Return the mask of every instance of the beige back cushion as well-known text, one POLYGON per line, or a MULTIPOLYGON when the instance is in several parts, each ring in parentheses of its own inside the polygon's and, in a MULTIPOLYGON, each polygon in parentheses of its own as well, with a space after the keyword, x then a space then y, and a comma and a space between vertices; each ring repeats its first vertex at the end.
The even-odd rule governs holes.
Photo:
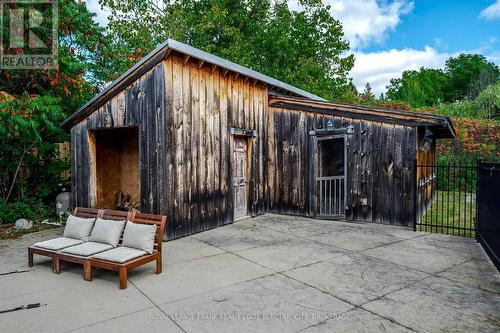
POLYGON ((127 221, 124 233, 122 245, 133 248, 142 250, 148 253, 153 253, 154 244, 157 225, 149 225, 134 223, 127 221))
POLYGON ((83 218, 77 217, 70 215, 67 220, 63 234, 64 237, 79 239, 84 241, 88 241, 89 236, 91 232, 95 222, 95 218, 83 218))
POLYGON ((105 220, 97 217, 94 227, 90 236, 89 240, 93 242, 98 242, 108 244, 114 247, 117 246, 122 233, 125 226, 126 221, 105 220))

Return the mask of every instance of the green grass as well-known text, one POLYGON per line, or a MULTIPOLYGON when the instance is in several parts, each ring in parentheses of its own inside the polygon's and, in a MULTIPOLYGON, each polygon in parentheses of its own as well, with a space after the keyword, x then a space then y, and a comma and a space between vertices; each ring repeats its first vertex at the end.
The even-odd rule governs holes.
POLYGON ((416 230, 427 232, 448 234, 452 235, 470 237, 475 238, 475 230, 465 230, 470 228, 475 229, 476 211, 476 200, 475 193, 437 191, 432 206, 428 208, 427 212, 421 218, 416 230))

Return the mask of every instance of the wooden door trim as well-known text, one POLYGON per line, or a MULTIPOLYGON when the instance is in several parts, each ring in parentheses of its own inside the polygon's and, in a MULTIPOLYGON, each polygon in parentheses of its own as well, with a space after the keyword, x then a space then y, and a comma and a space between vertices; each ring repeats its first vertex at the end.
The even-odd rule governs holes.
POLYGON ((252 148, 253 138, 252 136, 234 134, 230 136, 231 165, 230 183, 232 190, 231 200, 232 204, 230 208, 233 218, 233 222, 242 218, 250 216, 252 213, 251 208, 252 192, 251 192, 253 180, 251 176, 252 174, 251 169, 252 165, 251 160, 253 152, 252 148), (235 162, 233 156, 234 158, 235 142, 236 140, 240 140, 245 142, 246 146, 245 167, 245 183, 246 210, 245 215, 240 216, 236 217, 234 213, 236 204, 234 199, 235 197, 234 188, 234 184, 233 184, 235 176, 233 170, 235 162))

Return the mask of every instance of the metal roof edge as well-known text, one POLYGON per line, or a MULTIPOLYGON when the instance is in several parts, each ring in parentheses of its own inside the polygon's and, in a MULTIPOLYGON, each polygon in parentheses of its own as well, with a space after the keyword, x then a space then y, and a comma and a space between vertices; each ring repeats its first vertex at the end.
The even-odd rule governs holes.
MULTIPOLYGON (((139 69, 145 64, 152 59, 157 59, 154 57, 162 52, 166 53, 170 49, 179 52, 215 65, 268 84, 288 91, 311 100, 323 101, 327 100, 298 88, 245 67, 188 45, 169 38, 158 46, 125 72, 103 89, 90 100, 69 116, 59 126, 65 127, 76 118, 81 113, 91 106, 99 99, 111 91, 120 83, 139 69)), ((152 63, 153 66, 157 63, 152 63)))

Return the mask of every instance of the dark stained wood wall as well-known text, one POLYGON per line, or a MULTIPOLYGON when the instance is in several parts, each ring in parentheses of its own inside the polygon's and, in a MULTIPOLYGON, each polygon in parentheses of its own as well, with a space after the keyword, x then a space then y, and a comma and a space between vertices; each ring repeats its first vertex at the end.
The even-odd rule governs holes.
POLYGON ((77 125, 71 129, 73 200, 73 206, 95 207, 95 169, 92 163, 94 153, 89 142, 89 131, 127 126, 139 126, 140 191, 140 208, 142 212, 168 215, 166 234, 168 238, 180 237, 233 222, 231 157, 232 141, 231 128, 244 129, 256 135, 248 138, 251 154, 249 161, 249 213, 254 216, 267 211, 268 196, 267 187, 267 115, 268 95, 267 86, 253 80, 236 75, 223 69, 172 53, 167 59, 148 72, 77 125))
POLYGON ((163 61, 71 129, 73 200, 73 206, 96 207, 94 153, 89 142, 89 131, 131 126, 138 126, 140 173, 140 208, 142 212, 164 214, 168 216, 166 238, 173 239, 233 222, 231 161, 233 138, 231 128, 237 133, 255 133, 246 139, 249 143, 248 192, 249 213, 253 216, 269 212, 303 215, 314 213, 311 202, 313 188, 310 184, 315 171, 311 166, 311 139, 309 131, 326 127, 328 120, 332 119, 336 128, 354 125, 354 133, 348 136, 348 172, 347 219, 405 225, 413 222, 413 178, 412 169, 416 146, 416 128, 268 107, 268 87, 261 83, 182 55, 173 53, 163 61), (360 200, 366 196, 369 206, 362 206, 360 200))
POLYGON ((85 119, 71 129, 72 163, 72 181, 73 191, 72 200, 74 206, 95 207, 96 203, 95 168, 92 164, 93 156, 89 142, 89 131, 96 130, 109 130, 113 128, 137 126, 138 130, 140 171, 140 209, 146 212, 158 210, 160 203, 157 199, 159 183, 163 179, 161 155, 165 150, 165 142, 160 140, 163 136, 165 126, 162 126, 161 120, 165 113, 165 95, 164 66, 159 64, 85 119))
POLYGON ((172 55, 164 62, 165 70, 167 118, 164 122, 166 129, 165 139, 167 144, 166 156, 162 158, 166 163, 166 182, 161 195, 167 208, 158 210, 167 214, 169 218, 167 233, 169 237, 179 237, 233 222, 231 157, 232 159, 232 141, 231 128, 251 130, 255 130, 256 136, 249 138, 251 155, 249 169, 249 210, 252 215, 263 214, 267 209, 267 171, 266 167, 267 145, 266 111, 268 94, 266 86, 224 70, 179 56, 172 55))
POLYGON ((314 216, 313 189, 311 179, 314 174, 312 156, 314 137, 310 137, 310 132, 319 129, 325 129, 328 121, 332 120, 335 128, 345 128, 352 123, 355 132, 347 136, 347 179, 346 218, 351 220, 403 225, 410 225, 413 221, 413 188, 414 180, 413 167, 416 145, 416 128, 332 116, 271 107, 269 111, 268 125, 270 130, 269 155, 269 173, 270 211, 278 213, 314 216), (367 198, 368 206, 362 206, 362 198, 367 198))

